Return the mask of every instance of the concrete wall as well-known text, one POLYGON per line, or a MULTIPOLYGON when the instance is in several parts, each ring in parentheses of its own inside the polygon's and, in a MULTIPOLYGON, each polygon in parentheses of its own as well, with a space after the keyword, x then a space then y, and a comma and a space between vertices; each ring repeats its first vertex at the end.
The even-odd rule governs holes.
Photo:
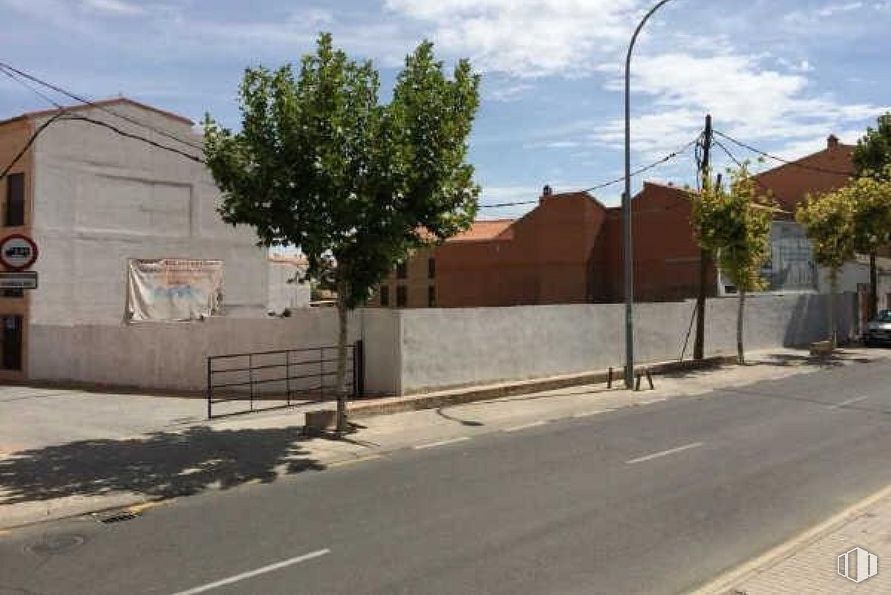
MULTIPOLYGON (((206 382, 206 356, 333 345, 337 342, 337 315, 333 308, 295 310, 290 318, 252 319, 211 318, 201 322, 175 323, 148 323, 125 325, 31 325, 32 354, 30 376, 31 380, 67 381, 173 390, 203 390, 206 382)), ((349 341, 353 342, 361 336, 360 312, 351 317, 349 341)))
MULTIPOLYGON (((81 121, 59 120, 45 130, 34 146, 33 234, 40 247, 40 259, 34 268, 40 273, 40 289, 31 294, 31 323, 38 325, 97 324, 120 324, 124 316, 126 297, 126 263, 128 258, 178 258, 219 259, 224 261, 224 313, 233 316, 265 316, 268 286, 265 250, 256 247, 252 230, 224 225, 215 211, 220 196, 205 166, 183 157, 116 134, 105 128, 81 121)), ((200 145, 200 139, 187 123, 129 104, 116 104, 108 108, 200 145)), ((199 151, 93 108, 79 113, 198 156, 199 151)))
MULTIPOLYGON (((534 378, 621 367, 624 357, 623 306, 619 304, 582 304, 574 305, 460 309, 364 309, 351 315, 349 341, 365 340, 366 391, 371 394, 408 394, 464 385, 534 378)), ((168 390, 202 390, 205 386, 206 356, 336 344, 337 320, 335 308, 296 309, 290 318, 250 319, 211 318, 203 322, 118 325, 33 325, 31 329, 31 379, 38 380, 72 381, 168 390)), ((756 295, 747 300, 745 336, 747 350, 804 344, 825 338, 828 324, 827 296, 814 294, 756 295)), ((636 309, 636 355, 639 363, 679 359, 691 320, 695 302, 681 302, 639 304, 636 309)), ((715 298, 708 301, 706 349, 709 354, 735 354, 736 298, 715 298)), ((855 295, 846 293, 839 301, 837 311, 841 338, 850 335, 855 314, 855 295)), ((691 357, 692 335, 685 356, 691 357)))
MULTIPOLYGON (((616 304, 537 306, 504 308, 409 310, 399 312, 401 337, 401 390, 403 394, 454 386, 566 374, 621 366, 624 359, 623 306, 616 304)), ((747 301, 745 328, 746 349, 757 349, 805 344, 825 337, 828 323, 827 296, 813 294, 752 296, 747 301)), ((636 308, 636 357, 640 363, 679 359, 690 323, 695 302, 683 302, 639 304, 636 308)), ((735 353, 737 300, 733 298, 715 298, 708 301, 706 348, 711 355, 735 353)), ((837 310, 842 338, 851 332, 855 298, 847 293, 840 301, 837 310)), ((686 357, 693 351, 691 335, 686 357)))
POLYGON ((267 312, 279 315, 286 310, 309 307, 311 299, 311 288, 309 282, 291 282, 296 278, 304 273, 306 267, 287 262, 270 260, 268 264, 269 270, 267 312))

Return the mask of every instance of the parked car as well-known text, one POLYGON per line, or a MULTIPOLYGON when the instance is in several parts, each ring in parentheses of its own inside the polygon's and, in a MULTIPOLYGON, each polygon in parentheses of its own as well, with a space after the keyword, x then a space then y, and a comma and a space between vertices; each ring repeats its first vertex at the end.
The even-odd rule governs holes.
POLYGON ((868 346, 883 343, 891 343, 891 310, 881 310, 875 318, 867 324, 864 336, 864 343, 868 346))

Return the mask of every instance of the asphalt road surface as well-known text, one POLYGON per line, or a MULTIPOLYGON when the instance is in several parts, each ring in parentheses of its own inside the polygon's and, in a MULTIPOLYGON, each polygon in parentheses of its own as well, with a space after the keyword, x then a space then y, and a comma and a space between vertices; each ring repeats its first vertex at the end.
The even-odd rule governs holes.
POLYGON ((129 521, 106 525, 80 518, 0 534, 0 592, 51 593, 667 593, 687 591, 819 522, 891 482, 891 363, 878 362, 826 370, 698 397, 672 399, 660 403, 402 451, 375 460, 289 477, 267 485, 248 486, 183 498, 129 521))

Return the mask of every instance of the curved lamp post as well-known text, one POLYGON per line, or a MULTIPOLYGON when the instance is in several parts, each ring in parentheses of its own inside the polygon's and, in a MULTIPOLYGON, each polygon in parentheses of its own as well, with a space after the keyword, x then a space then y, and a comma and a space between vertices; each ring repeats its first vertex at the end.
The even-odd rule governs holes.
POLYGON ((627 53, 625 71, 625 185, 622 201, 623 223, 624 294, 625 298, 625 339, 626 355, 624 375, 624 381, 626 388, 633 388, 634 365, 633 266, 632 221, 631 204, 631 174, 630 119, 631 112, 630 103, 630 76, 632 52, 637 39, 642 29, 651 16, 660 8, 671 0, 661 0, 647 12, 636 28, 630 42, 627 53))

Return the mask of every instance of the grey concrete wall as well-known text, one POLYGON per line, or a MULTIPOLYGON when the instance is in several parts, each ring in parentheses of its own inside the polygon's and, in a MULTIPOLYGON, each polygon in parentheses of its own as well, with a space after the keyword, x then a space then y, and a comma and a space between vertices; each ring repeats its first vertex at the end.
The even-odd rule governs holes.
MULTIPOLYGON (((500 308, 406 310, 399 312, 401 332, 401 394, 472 384, 560 375, 621 366, 624 359, 623 306, 614 304, 539 306, 500 308)), ((752 295, 746 302, 745 343, 748 350, 805 344, 826 337, 828 323, 828 296, 814 294, 752 295)), ((690 324, 695 302, 640 304, 636 306, 636 359, 642 363, 679 359, 690 324)), ((734 354, 736 349, 737 298, 717 298, 708 301, 706 347, 709 355, 734 354)), ((849 336, 854 316, 854 297, 849 293, 839 298, 837 310, 841 337, 849 336)), ((688 359, 693 346, 691 335, 687 349, 688 359)))
MULTIPOLYGON (((372 394, 406 394, 458 386, 551 376, 620 367, 624 359, 623 310, 621 303, 462 309, 364 309, 351 315, 349 341, 365 340, 366 390, 372 394)), ((334 308, 296 309, 290 318, 258 319, 213 318, 203 322, 102 325, 31 325, 30 378, 36 380, 70 381, 169 390, 202 390, 205 386, 206 356, 337 344, 337 317, 334 308)), ((747 350, 806 344, 826 337, 828 323, 827 296, 814 294, 754 295, 747 301, 745 339, 747 350)), ((691 302, 639 304, 636 308, 636 356, 640 363, 679 359, 689 327, 695 303, 691 302)), ((710 355, 735 353, 736 298, 719 298, 708 301, 706 348, 710 355)), ((837 303, 840 337, 850 336, 856 315, 854 294, 844 294, 837 303)), ((685 357, 693 351, 691 335, 685 357)))
MULTIPOLYGON (((206 382, 206 356, 337 344, 337 315, 333 308, 295 310, 290 318, 260 319, 211 318, 202 322, 180 323, 151 323, 124 325, 81 325, 71 326, 36 324, 31 327, 29 378, 33 380, 68 381, 171 390, 203 390, 206 382)), ((349 339, 352 343, 361 336, 360 312, 351 317, 349 339)))

